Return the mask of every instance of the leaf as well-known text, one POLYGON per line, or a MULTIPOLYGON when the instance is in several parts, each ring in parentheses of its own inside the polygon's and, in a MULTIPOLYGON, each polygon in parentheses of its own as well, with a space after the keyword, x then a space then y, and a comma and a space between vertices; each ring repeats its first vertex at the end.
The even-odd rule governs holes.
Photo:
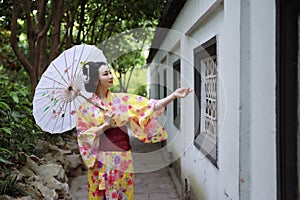
POLYGON ((3 127, 1 128, 0 129, 1 130, 5 131, 4 132, 9 134, 10 136, 12 133, 12 129, 11 128, 3 127))
POLYGON ((14 93, 13 92, 12 97, 14 101, 14 102, 18 104, 19 103, 19 99, 17 95, 14 93))
POLYGON ((11 110, 9 106, 9 105, 4 102, 0 102, 0 108, 2 108, 4 110, 9 110, 10 111, 11 110))
POLYGON ((4 152, 7 153, 11 155, 13 153, 7 149, 3 148, 0 147, 0 152, 4 152))
POLYGON ((25 118, 22 120, 22 124, 26 124, 29 120, 28 118, 25 118))
POLYGON ((13 163, 1 157, 0 158, 0 163, 10 164, 14 164, 13 163))

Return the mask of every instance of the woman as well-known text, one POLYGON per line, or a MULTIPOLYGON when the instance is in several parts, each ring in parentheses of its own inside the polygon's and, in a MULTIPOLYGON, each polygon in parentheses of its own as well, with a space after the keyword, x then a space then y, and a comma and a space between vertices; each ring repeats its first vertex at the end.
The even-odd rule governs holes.
POLYGON ((164 141, 167 137, 167 133, 158 122, 156 117, 163 113, 164 107, 176 98, 182 98, 189 94, 192 90, 189 88, 180 88, 165 98, 160 100, 148 99, 137 95, 122 93, 111 93, 109 88, 113 86, 113 77, 111 71, 106 63, 98 63, 88 62, 83 67, 83 72, 86 78, 85 87, 88 92, 94 93, 92 97, 78 108, 77 126, 77 130, 79 149, 83 160, 88 169, 88 194, 89 200, 110 199, 124 199, 134 200, 134 193, 133 182, 134 178, 132 161, 131 148, 128 135, 126 129, 126 124, 129 124, 132 134, 140 140, 146 143, 164 141))

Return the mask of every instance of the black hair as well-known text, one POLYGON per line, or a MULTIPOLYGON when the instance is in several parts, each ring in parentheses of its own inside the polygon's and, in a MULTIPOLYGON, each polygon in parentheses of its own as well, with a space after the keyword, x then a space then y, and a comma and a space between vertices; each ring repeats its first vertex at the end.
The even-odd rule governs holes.
POLYGON ((97 84, 99 80, 99 68, 103 65, 107 65, 107 63, 103 62, 88 62, 84 64, 83 69, 83 73, 85 77, 85 87, 86 91, 92 93, 96 92, 97 84))

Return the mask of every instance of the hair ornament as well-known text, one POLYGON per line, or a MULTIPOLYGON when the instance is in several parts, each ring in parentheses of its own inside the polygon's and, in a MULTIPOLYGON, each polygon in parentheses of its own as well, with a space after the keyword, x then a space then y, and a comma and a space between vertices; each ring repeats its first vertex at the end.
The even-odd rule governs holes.
POLYGON ((85 77, 84 82, 87 83, 88 83, 90 79, 90 76, 89 71, 90 73, 89 65, 87 65, 83 66, 87 69, 87 75, 84 75, 84 79, 85 77))

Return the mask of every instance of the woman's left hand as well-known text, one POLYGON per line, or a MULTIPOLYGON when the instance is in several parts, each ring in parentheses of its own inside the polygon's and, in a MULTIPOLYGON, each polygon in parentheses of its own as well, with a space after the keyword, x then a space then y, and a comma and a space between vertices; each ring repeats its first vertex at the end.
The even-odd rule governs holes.
POLYGON ((175 96, 175 97, 179 98, 183 98, 187 96, 187 95, 193 91, 191 88, 180 88, 176 89, 173 93, 175 96))

